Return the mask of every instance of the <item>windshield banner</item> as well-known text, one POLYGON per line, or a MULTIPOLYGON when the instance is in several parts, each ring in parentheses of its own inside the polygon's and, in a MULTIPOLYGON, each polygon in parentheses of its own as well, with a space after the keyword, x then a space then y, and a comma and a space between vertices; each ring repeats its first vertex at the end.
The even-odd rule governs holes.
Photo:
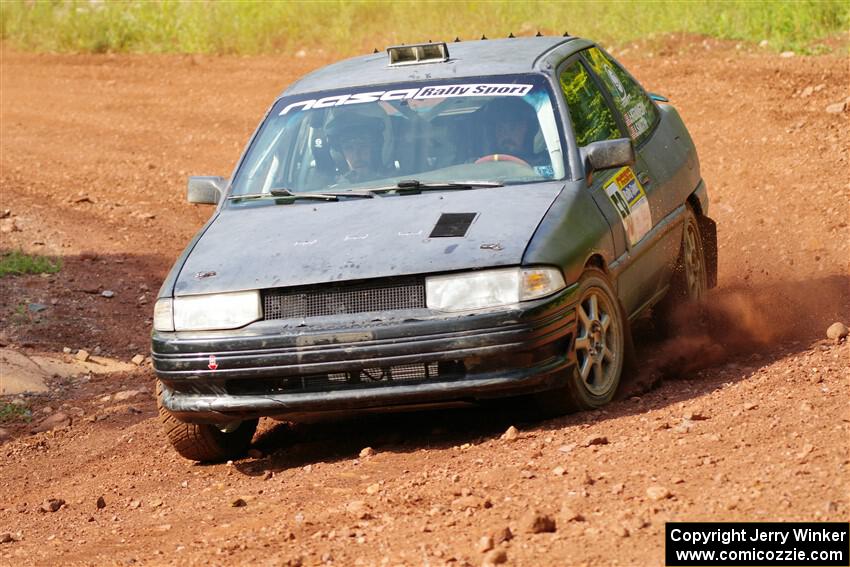
POLYGON ((374 102, 412 99, 417 100, 433 98, 489 96, 514 96, 523 97, 533 90, 533 85, 525 84, 509 84, 477 83, 471 84, 443 85, 401 89, 335 95, 316 99, 303 100, 289 104, 278 114, 282 116, 293 110, 304 110, 324 108, 336 106, 374 102))

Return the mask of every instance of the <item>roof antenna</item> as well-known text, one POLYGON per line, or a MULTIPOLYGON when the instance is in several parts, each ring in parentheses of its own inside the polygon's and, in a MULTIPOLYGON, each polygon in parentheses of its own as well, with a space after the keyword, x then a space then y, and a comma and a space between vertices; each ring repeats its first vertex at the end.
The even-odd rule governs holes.
POLYGON ((536 35, 534 36, 537 37, 542 37, 542 35, 540 31, 538 30, 536 35))
POLYGON ((563 37, 569 37, 569 32, 565 31, 563 34, 563 37))
POLYGON ((486 36, 483 34, 482 33, 481 40, 487 40, 486 36))
POLYGON ((459 42, 461 41, 458 35, 455 39, 454 42, 459 42))
POLYGON ((515 38, 514 34, 512 32, 510 33, 509 34, 508 38, 515 38))

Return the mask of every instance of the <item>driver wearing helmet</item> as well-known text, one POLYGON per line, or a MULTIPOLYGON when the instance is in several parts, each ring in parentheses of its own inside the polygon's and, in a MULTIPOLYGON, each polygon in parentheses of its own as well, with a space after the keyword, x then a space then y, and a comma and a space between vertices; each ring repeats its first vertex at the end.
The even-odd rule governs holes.
POLYGON ((499 97, 485 106, 485 113, 487 140, 485 147, 486 155, 478 160, 479 162, 488 161, 512 161, 531 166, 543 164, 548 162, 548 155, 534 153, 534 140, 539 130, 537 116, 532 106, 522 99, 514 97, 499 97))
POLYGON ((381 159, 383 144, 383 122, 378 118, 365 115, 351 111, 346 111, 333 118, 327 127, 328 139, 332 148, 338 152, 343 158, 344 162, 339 169, 340 175, 337 182, 358 183, 384 177, 389 174, 383 166, 381 159))

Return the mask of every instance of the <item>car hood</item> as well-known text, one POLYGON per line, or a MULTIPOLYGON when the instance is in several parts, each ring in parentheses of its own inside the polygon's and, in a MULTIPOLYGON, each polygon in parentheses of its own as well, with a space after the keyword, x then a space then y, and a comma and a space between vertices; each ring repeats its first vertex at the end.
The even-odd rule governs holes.
POLYGON ((413 195, 384 196, 371 199, 342 199, 336 202, 299 201, 285 205, 250 203, 236 207, 224 207, 191 251, 176 281, 174 291, 175 296, 315 284, 319 283, 450 271, 520 264, 527 245, 541 220, 562 188, 563 182, 456 191, 436 191, 413 195), (431 237, 439 222, 439 229, 463 236, 431 237), (443 217, 458 213, 468 213, 465 217, 443 217), (473 215, 471 223, 464 231, 464 222, 473 215))

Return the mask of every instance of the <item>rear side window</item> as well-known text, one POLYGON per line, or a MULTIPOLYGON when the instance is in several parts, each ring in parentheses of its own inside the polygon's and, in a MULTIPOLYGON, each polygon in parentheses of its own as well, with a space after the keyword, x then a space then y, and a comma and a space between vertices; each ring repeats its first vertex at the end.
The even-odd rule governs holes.
POLYGON ((562 72, 559 78, 560 86, 568 106, 578 147, 585 146, 596 141, 620 138, 622 135, 617 125, 612 112, 601 92, 582 63, 577 61, 562 72))
POLYGON ((591 67, 605 85, 624 121, 631 137, 638 144, 648 137, 657 119, 657 110, 642 88, 616 63, 597 48, 592 48, 584 52, 591 67))

